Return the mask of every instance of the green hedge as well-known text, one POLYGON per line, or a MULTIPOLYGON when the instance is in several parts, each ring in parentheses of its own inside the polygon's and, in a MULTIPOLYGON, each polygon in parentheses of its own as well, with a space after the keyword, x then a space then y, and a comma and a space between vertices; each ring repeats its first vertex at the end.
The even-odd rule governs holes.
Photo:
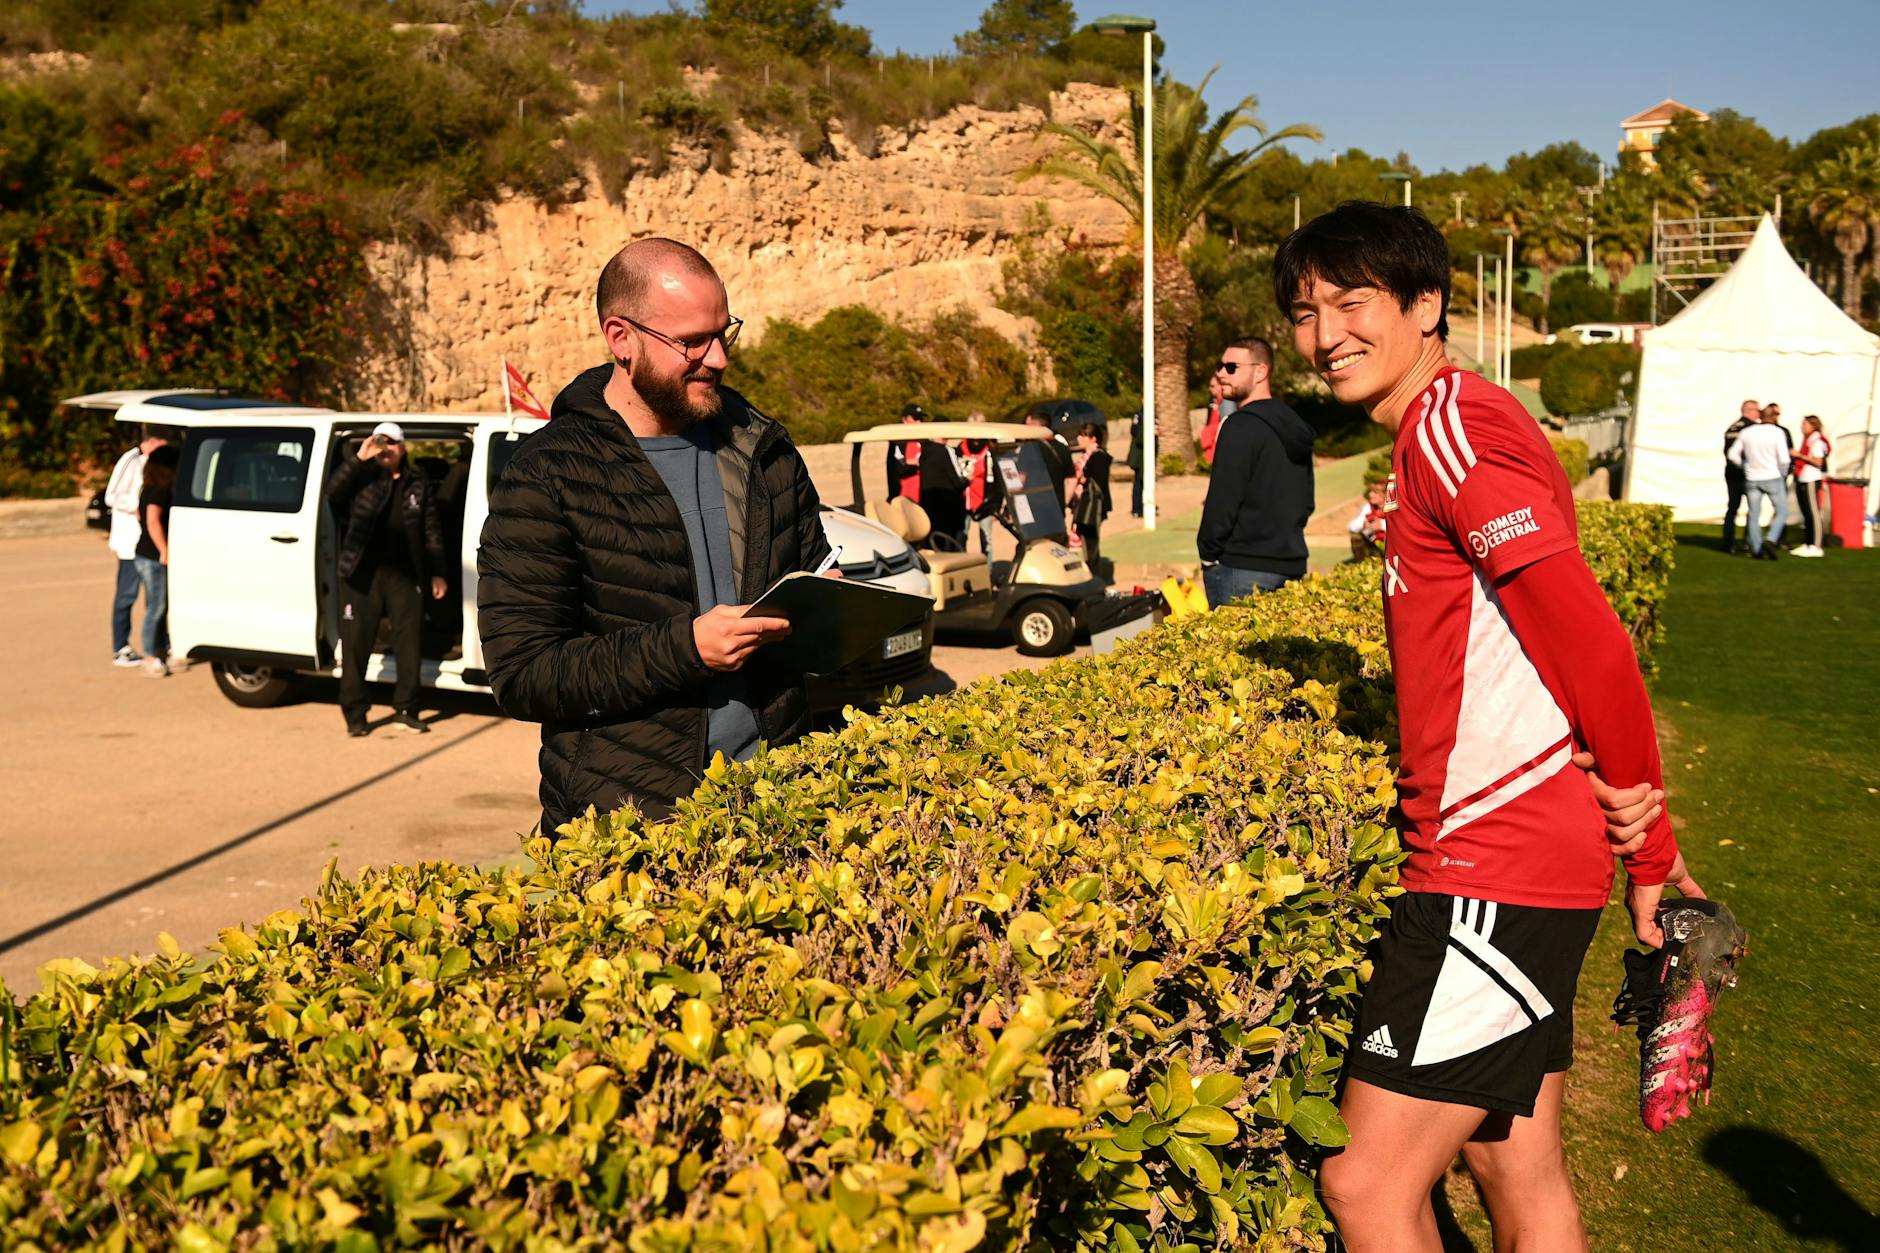
POLYGON ((1541 398, 1548 412, 1561 417, 1584 416, 1603 412, 1613 406, 1624 392, 1635 400, 1641 353, 1637 347, 1620 344, 1607 344, 1576 349, 1560 354, 1547 363, 1541 375, 1541 398))
MULTIPOLYGON (((668 824, 648 825, 631 813, 577 823, 558 844, 530 844, 539 869, 487 872, 434 864, 330 879, 306 907, 224 935, 217 954, 47 966, 43 990, 14 1013, 0 1114, 0 1244, 47 1248, 118 1242, 191 1248, 408 1245, 707 1247, 1131 1247, 1266 1235, 1274 1245, 1314 1247, 1324 1224, 1308 1170, 1318 1147, 1343 1139, 1331 1098, 1360 979, 1402 855, 1387 820, 1395 789, 1385 748, 1340 730, 1341 704, 1329 687, 1262 664, 1251 612, 1231 610, 1158 630, 1112 657, 1016 676, 852 724, 713 776, 668 824)), ((1349 672, 1333 654, 1310 655, 1326 674, 1349 672)), ((1265 633, 1283 613, 1262 603, 1265 633)))
POLYGON ((1510 355, 1512 376, 1518 379, 1539 379, 1552 361, 1561 356, 1576 350, 1576 346, 1569 342, 1557 342, 1553 344, 1537 343, 1513 349, 1510 355))
POLYGON ((1664 637, 1663 606, 1669 591, 1676 544, 1669 506, 1628 502, 1584 501, 1577 503, 1581 549, 1591 569, 1631 637, 1642 667, 1649 673, 1657 671, 1653 653, 1664 637))
MULTIPOLYGON (((0 999, 0 1235, 6 1248, 575 1248, 1175 1248, 1187 1243, 1321 1248, 1326 1225, 1310 1174, 1317 1153, 1345 1136, 1330 1098, 1402 852, 1389 826, 1395 715, 1374 570, 1353 567, 1208 616, 1167 624, 1103 659, 1068 661, 864 719, 711 775, 665 824, 623 810, 530 842, 531 868, 479 870, 436 864, 327 877, 316 898, 191 958, 165 937, 155 958, 47 965, 38 996, 0 999)), ((1581 518, 1590 556, 1624 616, 1655 623, 1670 526, 1662 507, 1586 505, 1581 518)))
POLYGON ((1586 479, 1590 471, 1588 444, 1581 440, 1550 434, 1548 438, 1550 446, 1563 468, 1569 483, 1577 485, 1586 479))

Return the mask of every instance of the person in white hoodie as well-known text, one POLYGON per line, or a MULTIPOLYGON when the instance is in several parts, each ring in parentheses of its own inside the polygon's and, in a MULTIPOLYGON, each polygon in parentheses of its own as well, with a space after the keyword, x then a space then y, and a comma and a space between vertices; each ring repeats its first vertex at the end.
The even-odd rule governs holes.
POLYGON ((1773 405, 1763 406, 1760 421, 1742 431, 1728 455, 1730 462, 1743 466, 1748 508, 1747 522, 1751 557, 1774 561, 1776 557, 1788 510, 1786 479, 1791 460, 1789 435, 1777 424, 1778 409, 1773 405), (1772 506, 1773 516, 1767 536, 1762 531, 1762 510, 1765 497, 1772 506))
POLYGON ((144 465, 150 454, 169 442, 161 436, 148 434, 138 445, 126 451, 118 460, 109 479, 104 495, 105 505, 112 511, 108 545, 119 561, 112 611, 112 663, 118 667, 136 668, 142 660, 130 643, 133 610, 141 583, 135 564, 136 548, 143 532, 138 507, 142 487, 144 465))

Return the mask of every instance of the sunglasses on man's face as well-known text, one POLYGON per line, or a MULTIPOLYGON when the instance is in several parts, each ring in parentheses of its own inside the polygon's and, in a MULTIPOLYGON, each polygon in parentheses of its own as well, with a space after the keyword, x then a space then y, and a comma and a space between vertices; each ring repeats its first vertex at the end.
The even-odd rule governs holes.
POLYGON ((1235 374, 1242 363, 1227 361, 1221 361, 1218 366, 1219 372, 1229 375, 1235 374))

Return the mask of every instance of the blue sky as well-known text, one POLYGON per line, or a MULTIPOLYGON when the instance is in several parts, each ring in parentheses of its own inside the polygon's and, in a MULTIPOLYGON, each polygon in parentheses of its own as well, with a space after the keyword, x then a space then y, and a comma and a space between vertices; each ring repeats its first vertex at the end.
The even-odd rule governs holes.
MULTIPOLYGON (((1734 108, 1793 140, 1880 108, 1880 0, 1707 0, 1693 4, 1530 4, 1460 0, 1429 6, 1382 0, 1304 0, 1289 4, 1227 0, 1100 0, 1076 5, 1082 21, 1118 10, 1154 16, 1168 45, 1164 65, 1176 78, 1193 83, 1219 63, 1209 97, 1218 107, 1253 93, 1269 126, 1308 121, 1326 132, 1322 151, 1359 147, 1387 157, 1404 150, 1426 171, 1501 160, 1557 140, 1576 139, 1609 161, 1616 150, 1619 120, 1670 95, 1699 109, 1734 108)), ((923 54, 952 51, 954 34, 975 27, 986 0, 847 0, 839 16, 872 31, 877 48, 923 54)), ((660 0, 586 0, 590 14, 663 11, 660 0)))

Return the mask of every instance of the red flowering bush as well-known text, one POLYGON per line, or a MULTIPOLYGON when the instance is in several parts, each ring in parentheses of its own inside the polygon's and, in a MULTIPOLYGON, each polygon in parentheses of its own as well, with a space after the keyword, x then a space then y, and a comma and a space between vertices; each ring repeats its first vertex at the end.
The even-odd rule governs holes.
POLYGON ((209 138, 168 153, 127 150, 87 160, 87 154, 28 151, 17 126, 0 126, 0 435, 18 460, 40 465, 74 466, 113 440, 108 416, 61 411, 57 400, 74 393, 115 388, 176 386, 221 387, 261 397, 301 397, 315 370, 343 359, 360 320, 365 277, 359 244, 324 194, 244 178, 226 162, 226 132, 240 119, 227 117, 209 138))

